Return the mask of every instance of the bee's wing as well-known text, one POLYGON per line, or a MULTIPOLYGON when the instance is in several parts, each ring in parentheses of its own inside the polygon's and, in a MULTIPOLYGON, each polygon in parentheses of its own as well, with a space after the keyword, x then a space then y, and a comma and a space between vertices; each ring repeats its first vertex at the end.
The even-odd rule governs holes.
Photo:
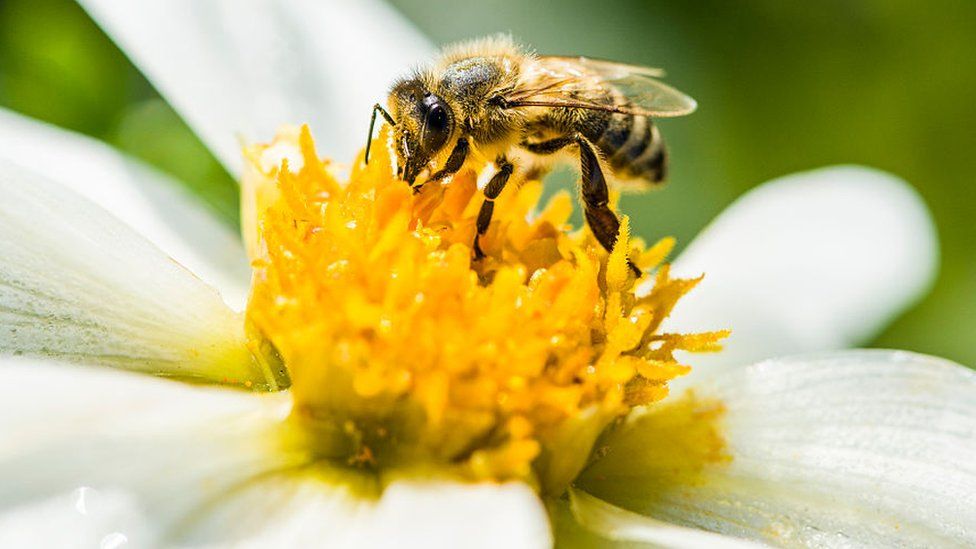
POLYGON ((693 98, 653 78, 663 75, 663 70, 579 57, 542 56, 538 58, 530 69, 534 73, 530 79, 537 84, 520 90, 507 100, 510 106, 551 106, 601 110, 638 116, 673 117, 687 115, 696 110, 697 104, 693 98), (611 88, 623 96, 624 101, 616 104, 606 103, 607 91, 611 88), (603 101, 590 98, 603 98, 603 101))
POLYGON ((663 78, 666 74, 665 69, 625 64, 607 60, 576 56, 541 56, 537 59, 543 63, 558 62, 576 65, 587 69, 593 73, 609 80, 624 78, 630 75, 640 75, 655 78, 663 78))

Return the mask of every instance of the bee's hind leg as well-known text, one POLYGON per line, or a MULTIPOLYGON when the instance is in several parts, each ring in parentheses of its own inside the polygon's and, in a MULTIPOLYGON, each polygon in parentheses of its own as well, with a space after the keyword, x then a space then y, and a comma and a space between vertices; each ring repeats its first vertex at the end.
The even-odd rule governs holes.
MULTIPOLYGON (((582 184, 581 189, 585 210, 586 221, 597 240, 608 252, 612 250, 618 236, 620 224, 619 219, 609 207, 609 194, 607 182, 599 163, 597 155, 591 143, 580 135, 576 137, 580 152, 582 184)), ((632 262, 628 260, 629 265, 638 278, 644 273, 632 262)))
POLYGON ((557 137, 549 140, 538 142, 530 142, 524 141, 519 145, 523 148, 534 154, 541 155, 549 155, 558 152, 567 146, 577 143, 582 137, 577 134, 565 135, 567 136, 557 137))
MULTIPOLYGON (((522 142, 520 146, 535 154, 544 155, 553 154, 572 144, 578 144, 580 154, 582 182, 581 187, 586 221, 597 240, 607 251, 611 251, 616 241, 620 224, 618 219, 609 206, 609 192, 607 182, 592 144, 582 135, 577 133, 536 143, 522 142)), ((644 273, 631 261, 627 261, 638 278, 644 273)))
POLYGON ((494 201, 500 194, 505 187, 510 177, 514 170, 514 165, 509 162, 504 156, 500 156, 495 162, 499 170, 491 179, 485 187, 483 193, 485 198, 479 211, 476 223, 476 233, 473 245, 476 260, 485 257, 478 240, 485 234, 490 224, 494 208, 494 201))
MULTIPOLYGON (((559 137, 544 141, 536 142, 522 141, 519 146, 535 155, 544 156, 551 155, 560 151, 566 147, 576 143, 576 134, 559 137)), ((524 168, 524 180, 541 180, 549 171, 550 165, 540 162, 524 168)))

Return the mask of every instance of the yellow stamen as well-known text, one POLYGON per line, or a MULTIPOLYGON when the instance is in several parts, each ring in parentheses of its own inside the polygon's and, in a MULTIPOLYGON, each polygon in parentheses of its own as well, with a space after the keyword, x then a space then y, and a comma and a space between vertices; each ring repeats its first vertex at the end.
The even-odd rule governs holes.
POLYGON ((616 248, 607 255, 586 230, 571 232, 567 222, 573 205, 567 193, 559 193, 535 214, 542 183, 512 184, 497 198, 493 222, 481 242, 487 258, 472 261, 475 222, 482 200, 473 171, 460 173, 447 184, 426 184, 418 195, 394 177, 388 149, 375 146, 369 167, 358 161, 347 184, 339 183, 316 153, 308 129, 282 133, 273 144, 252 148, 246 185, 252 197, 245 230, 255 272, 247 316, 256 334, 276 348, 292 377, 296 419, 330 443, 321 453, 364 466, 389 467, 428 465, 453 469, 474 478, 536 479, 544 489, 557 489, 572 480, 586 462, 594 441, 608 424, 633 408, 665 398, 669 380, 688 371, 672 354, 677 350, 712 351, 727 333, 661 334, 658 329, 679 298, 699 280, 671 279, 667 265, 659 265, 674 243, 669 238, 648 249, 629 235, 629 221, 624 217, 616 248), (638 298, 628 257, 644 270, 656 270, 654 289, 638 298))

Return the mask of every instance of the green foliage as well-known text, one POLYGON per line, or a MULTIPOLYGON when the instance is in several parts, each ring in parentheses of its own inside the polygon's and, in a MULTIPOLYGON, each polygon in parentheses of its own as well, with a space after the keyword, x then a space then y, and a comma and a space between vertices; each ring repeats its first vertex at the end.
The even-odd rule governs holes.
POLYGON ((236 224, 238 219, 237 186, 210 153, 111 41, 75 2, 68 0, 0 0, 0 105, 59 126, 99 138, 173 175, 192 189, 228 223, 236 224))

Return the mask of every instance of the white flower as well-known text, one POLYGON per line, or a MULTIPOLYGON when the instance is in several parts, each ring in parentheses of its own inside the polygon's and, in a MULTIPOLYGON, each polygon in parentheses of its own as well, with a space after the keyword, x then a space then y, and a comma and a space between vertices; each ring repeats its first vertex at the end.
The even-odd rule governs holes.
MULTIPOLYGON (((280 424, 291 406, 288 393, 247 393, 218 386, 229 383, 276 388, 277 374, 251 358, 239 312, 249 280, 241 243, 165 177, 95 142, 0 112, 0 349, 0 367, 5 389, 0 405, 0 546, 287 546, 442 547, 644 546, 688 547, 746 543, 709 532, 779 544, 823 546, 964 545, 976 544, 976 377, 966 368, 937 359, 893 351, 846 351, 779 359, 769 357, 842 348, 864 341, 924 291, 935 274, 935 233, 923 205, 906 184, 887 174, 855 166, 817 170, 768 183, 738 200, 686 250, 675 270, 710 276, 675 315, 674 328, 734 328, 727 350, 682 380, 694 397, 676 397, 631 418, 601 442, 601 453, 563 498, 540 499, 527 484, 394 480, 378 498, 367 497, 369 478, 301 467, 305 459, 281 443, 280 424), (117 370, 151 372, 196 381, 199 387, 117 370)), ((423 52, 426 43, 376 1, 338 8, 307 2, 87 1, 83 3, 108 28, 232 171, 239 174, 237 134, 266 139, 280 123, 308 120, 320 124, 321 148, 345 158, 360 143, 344 141, 401 61, 423 52), (342 57, 357 33, 373 30, 355 56, 342 57)))

